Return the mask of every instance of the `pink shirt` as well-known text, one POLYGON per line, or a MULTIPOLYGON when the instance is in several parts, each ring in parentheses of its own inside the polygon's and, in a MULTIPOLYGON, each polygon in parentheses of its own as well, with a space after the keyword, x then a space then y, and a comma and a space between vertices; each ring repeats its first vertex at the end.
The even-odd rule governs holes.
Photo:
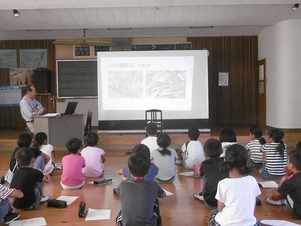
POLYGON ((99 177, 103 172, 104 168, 102 162, 101 156, 105 154, 104 150, 101 149, 97 147, 93 147, 89 146, 85 148, 81 151, 82 158, 83 157, 85 160, 86 165, 82 170, 84 176, 89 177, 99 177))
POLYGON ((61 180, 62 184, 63 184, 67 186, 74 186, 82 184, 84 180, 84 176, 82 173, 82 169, 85 165, 85 160, 81 155, 73 154, 69 154, 71 155, 64 156, 62 159, 61 168, 62 166, 62 171, 61 180))

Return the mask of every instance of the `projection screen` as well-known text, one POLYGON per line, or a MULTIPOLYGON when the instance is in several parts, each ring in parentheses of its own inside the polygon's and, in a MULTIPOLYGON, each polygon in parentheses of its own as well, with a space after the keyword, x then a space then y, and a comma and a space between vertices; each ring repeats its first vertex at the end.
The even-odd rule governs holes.
POLYGON ((108 131, 140 131, 144 131, 145 125, 145 111, 151 109, 157 109, 162 110, 163 120, 163 126, 166 131, 186 130, 191 127, 195 127, 201 129, 209 129, 208 90, 208 73, 207 50, 182 50, 180 51, 144 51, 98 52, 97 57, 98 85, 98 129, 108 131))

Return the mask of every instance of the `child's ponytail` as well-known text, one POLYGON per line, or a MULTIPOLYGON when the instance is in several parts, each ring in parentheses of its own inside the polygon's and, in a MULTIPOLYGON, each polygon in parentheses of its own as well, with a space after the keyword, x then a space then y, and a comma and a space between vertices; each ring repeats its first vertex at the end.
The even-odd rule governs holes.
POLYGON ((171 139, 167 133, 159 133, 158 137, 157 138, 157 143, 158 145, 161 149, 162 150, 158 149, 162 156, 168 155, 171 156, 171 151, 167 149, 170 145, 171 143, 171 139))

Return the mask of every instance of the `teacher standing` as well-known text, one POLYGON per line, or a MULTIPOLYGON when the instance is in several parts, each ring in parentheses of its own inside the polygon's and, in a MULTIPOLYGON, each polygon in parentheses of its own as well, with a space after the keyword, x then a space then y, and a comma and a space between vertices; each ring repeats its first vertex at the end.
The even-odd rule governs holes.
POLYGON ((43 107, 42 104, 35 99, 37 93, 35 87, 32 85, 27 85, 25 88, 25 94, 20 102, 20 109, 22 117, 25 121, 31 133, 34 133, 34 118, 32 117, 43 114, 46 110, 47 109, 43 107))

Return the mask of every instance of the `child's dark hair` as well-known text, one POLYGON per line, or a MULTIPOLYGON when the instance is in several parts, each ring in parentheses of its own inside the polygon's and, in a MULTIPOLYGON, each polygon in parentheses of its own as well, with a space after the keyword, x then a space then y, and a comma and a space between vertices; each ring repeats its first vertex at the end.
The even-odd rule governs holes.
POLYGON ((272 138, 275 143, 279 143, 279 146, 278 144, 277 150, 282 158, 284 158, 284 154, 285 146, 283 141, 282 140, 284 136, 284 134, 282 130, 278 129, 272 129, 268 131, 268 135, 271 139, 272 138))
POLYGON ((128 168, 130 172, 133 176, 144 177, 149 171, 149 170, 151 163, 150 158, 148 157, 144 154, 136 152, 137 153, 132 153, 128 160, 128 168))
POLYGON ((11 159, 16 159, 15 156, 18 150, 19 150, 23 147, 30 147, 32 140, 32 138, 30 134, 26 133, 23 133, 19 134, 19 135, 17 139, 17 143, 18 147, 16 148, 15 149, 12 154, 11 159))
POLYGON ((24 148, 21 148, 17 151, 15 156, 18 163, 20 167, 25 167, 30 165, 31 163, 31 161, 34 157, 34 152, 32 148, 26 147, 22 147, 24 148))
POLYGON ((30 146, 32 142, 32 138, 30 134, 26 133, 23 133, 19 134, 19 135, 17 139, 17 143, 18 147, 22 148, 23 147, 30 147, 30 146))
POLYGON ((47 140, 47 136, 46 133, 42 132, 40 132, 36 134, 34 139, 34 143, 33 146, 38 149, 39 149, 42 144, 43 146, 44 141, 47 140))
POLYGON ((150 158, 150 150, 146 145, 142 144, 138 144, 132 149, 132 153, 139 153, 144 154, 148 157, 150 158))
POLYGON ((162 132, 162 133, 159 134, 157 138, 157 143, 160 148, 163 148, 163 150, 158 149, 158 150, 161 154, 163 156, 167 155, 171 156, 171 151, 167 149, 170 145, 171 143, 171 139, 167 133, 162 132))
POLYGON ((233 144, 227 148, 225 155, 225 161, 222 165, 221 170, 224 172, 229 172, 232 168, 236 168, 242 175, 250 175, 252 171, 252 169, 248 167, 247 166, 248 157, 248 153, 245 147, 241 145, 237 144, 233 144))
POLYGON ((238 141, 236 139, 236 135, 234 131, 230 128, 224 128, 220 133, 219 138, 220 142, 234 142, 238 141))
POLYGON ((98 133, 92 132, 91 132, 87 134, 86 137, 86 142, 88 146, 96 146, 98 143, 99 138, 97 134, 98 133))
POLYGON ((151 123, 147 123, 146 127, 146 131, 148 135, 152 135, 150 136, 156 135, 157 131, 157 124, 153 122, 149 122, 151 123))
POLYGON ((198 139, 199 135, 200 134, 198 129, 196 128, 190 128, 188 131, 188 135, 191 140, 196 141, 198 139))
POLYGON ((211 138, 206 141, 204 145, 204 150, 207 155, 211 158, 216 158, 220 156, 223 152, 222 146, 220 141, 216 139, 211 138))
POLYGON ((296 145, 296 150, 301 150, 301 141, 299 141, 296 145))
POLYGON ((260 144, 262 145, 266 143, 266 141, 262 136, 262 128, 258 126, 254 126, 250 129, 250 133, 255 136, 255 138, 259 140, 260 144))
POLYGON ((82 149, 83 145, 82 146, 82 141, 80 139, 76 138, 71 138, 71 139, 67 141, 66 146, 69 152, 75 154, 76 154, 79 149, 82 149))
POLYGON ((293 150, 288 154, 289 156, 289 162, 293 164, 298 171, 301 171, 301 150, 293 150))

